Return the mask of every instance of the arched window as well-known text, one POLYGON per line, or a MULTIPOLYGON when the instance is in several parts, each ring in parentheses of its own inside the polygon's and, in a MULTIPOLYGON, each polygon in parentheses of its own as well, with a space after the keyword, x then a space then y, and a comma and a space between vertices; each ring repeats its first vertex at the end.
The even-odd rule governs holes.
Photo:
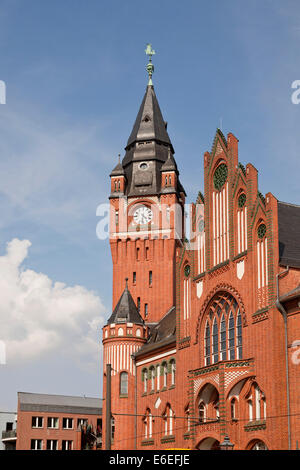
POLYGON ((218 362, 219 358, 218 349, 218 327, 217 322, 215 317, 214 319, 213 326, 212 345, 213 362, 215 363, 218 362))
POLYGON ((148 379, 148 371, 149 370, 145 369, 144 368, 143 373, 144 389, 144 393, 147 393, 147 387, 148 383, 147 385, 148 379))
POLYGON ((128 395, 128 373, 126 372, 121 372, 120 377, 120 395, 128 395))
POLYGON ((205 365, 210 365, 210 327, 208 322, 207 322, 205 330, 205 365))
POLYGON ((160 388, 160 365, 157 365, 156 368, 157 384, 157 390, 161 389, 160 388))
POLYGON ((251 449, 252 450, 268 450, 268 448, 264 442, 262 441, 257 441, 253 446, 251 449))
POLYGON ((259 421, 261 417, 261 406, 260 408, 261 393, 259 388, 257 384, 256 384, 254 388, 255 400, 255 404, 256 420, 259 421))
POLYGON ((263 308, 268 302, 268 290, 267 288, 269 279, 268 268, 268 248, 267 229, 266 225, 263 220, 260 220, 254 236, 256 239, 256 266, 257 264, 256 281, 257 289, 258 291, 256 295, 257 303, 257 309, 263 308))
POLYGON ((220 418, 219 407, 219 401, 216 401, 214 404, 215 415, 216 419, 219 419, 220 418))
POLYGON ((226 360, 227 358, 226 338, 226 323, 225 318, 223 313, 220 326, 220 355, 221 361, 226 360))
POLYGON ((229 317, 228 328, 228 337, 229 355, 229 359, 231 360, 235 359, 235 331, 234 318, 232 312, 231 312, 229 317))
POLYGON ((248 402, 248 407, 249 417, 249 421, 253 421, 253 406, 252 399, 249 399, 248 402))
POLYGON ((234 420, 236 419, 236 400, 237 399, 233 398, 230 403, 230 409, 231 419, 234 420))
POLYGON ((206 420, 206 408, 204 402, 200 402, 198 407, 199 417, 199 421, 201 422, 205 422, 206 420))
POLYGON ((175 378, 176 364, 174 359, 170 361, 171 367, 171 385, 175 386, 175 378))
POLYGON ((242 359, 243 355, 242 334, 242 318, 238 303, 231 294, 224 292, 216 295, 208 305, 204 326, 203 336, 204 358, 204 365, 207 366, 217 362, 227 360, 242 359))
POLYGON ((247 250, 247 214, 246 199, 246 195, 243 190, 238 194, 237 205, 237 218, 236 220, 237 224, 236 228, 237 238, 237 254, 241 253, 247 250))
POLYGON ((144 417, 144 439, 150 439, 152 438, 153 428, 153 419, 150 408, 149 410, 148 408, 144 417))
POLYGON ((261 390, 256 382, 253 382, 248 393, 246 397, 248 403, 249 417, 249 421, 261 421, 262 419, 266 419, 267 410, 266 409, 266 398, 264 394, 261 390))
POLYGON ((189 404, 185 409, 184 416, 185 414, 185 432, 188 433, 189 433, 191 429, 190 415, 189 404))
POLYGON ((167 404, 165 411, 163 415, 164 425, 164 432, 165 436, 169 435, 173 435, 174 425, 174 412, 169 404, 167 404))
POLYGON ((155 368, 153 367, 152 366, 150 370, 151 382, 151 391, 154 391, 155 389, 155 368))
POLYGON ((240 311, 239 309, 238 311, 236 323, 236 330, 237 336, 236 340, 237 350, 237 359, 241 359, 242 357, 242 321, 240 311))
POLYGON ((163 363, 163 387, 167 387, 167 378, 168 370, 167 363, 163 363))

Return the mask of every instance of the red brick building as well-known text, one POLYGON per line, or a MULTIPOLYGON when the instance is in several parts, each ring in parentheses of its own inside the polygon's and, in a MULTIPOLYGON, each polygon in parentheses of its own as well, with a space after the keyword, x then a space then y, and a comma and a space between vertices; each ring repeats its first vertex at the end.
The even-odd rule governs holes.
POLYGON ((18 392, 18 399, 17 430, 17 439, 16 450, 80 450, 101 448, 102 444, 102 400, 96 398, 30 393, 18 392))
POLYGON ((112 364, 111 389, 112 449, 164 449, 168 448, 217 449, 227 435, 235 449, 297 449, 300 436, 300 207, 278 201, 271 191, 264 196, 259 191, 257 170, 250 162, 245 166, 239 162, 238 140, 231 132, 225 137, 220 130, 216 132, 211 151, 204 154, 204 189, 190 209, 191 219, 190 241, 185 236, 185 192, 181 184, 173 147, 152 84, 150 80, 125 150, 125 156, 111 173, 110 214, 110 243, 113 265, 113 312, 103 329, 104 417, 106 409, 106 364, 112 364))

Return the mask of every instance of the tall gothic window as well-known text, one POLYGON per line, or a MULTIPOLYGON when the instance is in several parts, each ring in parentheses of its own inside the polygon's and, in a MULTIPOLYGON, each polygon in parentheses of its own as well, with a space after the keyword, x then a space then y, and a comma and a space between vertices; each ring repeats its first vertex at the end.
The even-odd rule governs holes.
POLYGON ((126 372, 122 372, 120 375, 120 395, 128 395, 128 373, 126 372))
POLYGON ((174 434, 173 433, 174 427, 174 412, 171 407, 168 403, 163 414, 164 428, 164 432, 165 436, 174 434))
POLYGON ((207 322, 205 330, 205 365, 210 365, 211 360, 210 357, 210 340, 211 342, 210 333, 210 327, 208 322, 207 322))
POLYGON ((220 327, 220 360, 226 360, 227 358, 226 338, 226 323, 224 313, 222 316, 220 327))
POLYGON ((175 385, 175 378, 176 368, 176 364, 174 359, 173 358, 170 362, 171 368, 171 384, 172 386, 175 385))
POLYGON ((228 337, 229 355, 229 359, 231 360, 235 359, 235 335, 234 333, 235 329, 234 320, 232 312, 231 312, 229 317, 228 328, 228 337))
POLYGON ((237 337, 236 341, 237 349, 237 359, 241 359, 242 357, 242 321, 240 311, 238 311, 238 313, 236 323, 236 329, 237 337))
POLYGON ((266 398, 264 394, 256 382, 252 383, 249 391, 246 397, 248 403, 249 421, 255 421, 265 420, 267 415, 266 402, 266 398))
POLYGON ((144 389, 144 393, 147 393, 148 377, 148 371, 149 370, 145 369, 144 368, 143 373, 144 389))
POLYGON ((204 402, 200 402, 198 407, 199 419, 200 422, 205 422, 206 418, 206 408, 204 402))
POLYGON ((220 361, 240 359, 243 357, 242 330, 242 318, 238 303, 231 294, 225 292, 216 295, 212 300, 208 307, 203 334, 204 365, 207 366, 220 361))
POLYGON ((151 379, 151 391, 154 391, 155 389, 155 369, 153 365, 150 369, 151 379))
POLYGON ((213 361, 214 363, 218 362, 219 357, 218 350, 218 339, 219 341, 218 334, 218 327, 217 322, 215 317, 214 319, 213 326, 212 345, 213 361))
POLYGON ((150 409, 147 409, 144 418, 144 438, 146 439, 150 439, 152 438, 153 420, 153 418, 150 409))

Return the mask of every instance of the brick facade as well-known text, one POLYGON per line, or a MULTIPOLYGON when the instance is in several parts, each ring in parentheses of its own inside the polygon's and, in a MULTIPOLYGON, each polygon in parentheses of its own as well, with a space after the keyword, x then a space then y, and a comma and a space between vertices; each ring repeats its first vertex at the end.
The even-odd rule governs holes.
POLYGON ((68 397, 53 395, 29 394, 21 392, 18 396, 17 431, 17 437, 16 450, 84 450, 88 448, 93 450, 102 448, 102 409, 99 408, 101 400, 81 397, 68 397), (93 435, 91 438, 87 432, 90 429, 93 435), (98 408, 94 408, 96 403, 98 408))
MULTIPOLYGON (((185 191, 176 187, 173 193, 163 194, 163 183, 178 184, 175 178, 166 179, 162 169, 162 188, 155 194, 131 197, 126 192, 126 176, 120 194, 113 193, 110 198, 112 224, 110 240, 113 264, 113 308, 121 297, 127 276, 129 289, 145 323, 137 338, 135 326, 125 325, 121 338, 108 332, 113 325, 104 326, 104 350, 115 345, 112 356, 105 354, 104 371, 106 363, 115 363, 112 378, 112 414, 115 426, 112 449, 165 449, 170 448, 217 449, 227 434, 236 449, 295 449, 300 439, 300 352, 298 361, 296 341, 300 339, 300 311, 299 294, 293 300, 282 300, 287 316, 290 411, 287 404, 284 319, 275 302, 300 284, 300 265, 290 266, 286 275, 278 277, 279 294, 277 299, 277 274, 286 268, 280 262, 280 242, 277 200, 270 192, 263 196, 258 189, 258 172, 250 162, 245 168, 238 160, 238 139, 231 133, 226 137, 217 129, 211 152, 204 153, 204 197, 200 192, 196 202, 191 206, 192 238, 186 242, 184 232, 178 237, 178 220, 172 210, 176 203, 180 209, 184 204, 185 191), (143 205, 153 210, 153 219, 145 224, 136 224, 132 218, 131 206, 143 205), (153 325, 160 331, 160 321, 170 316, 168 332, 156 341, 153 332, 153 325), (125 397, 120 395, 120 372, 128 371, 128 392, 125 397), (126 230, 120 229, 120 217, 115 225, 115 210, 122 213, 121 204, 125 205, 126 230), (166 313, 175 306, 174 325, 177 333, 170 333, 173 315, 166 313), (125 344, 131 344, 130 357, 125 358, 125 344), (172 207, 167 214, 164 207, 172 207), (291 418, 288 426, 288 413, 291 418)), ((105 400, 106 378, 104 373, 104 396, 105 400)))

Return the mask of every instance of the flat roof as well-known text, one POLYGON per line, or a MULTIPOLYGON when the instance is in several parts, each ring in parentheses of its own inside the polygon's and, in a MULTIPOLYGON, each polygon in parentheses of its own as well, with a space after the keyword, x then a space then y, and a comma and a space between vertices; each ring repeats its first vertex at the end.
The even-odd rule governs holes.
POLYGON ((45 394, 22 392, 18 392, 19 409, 22 411, 30 411, 53 412, 67 413, 86 414, 93 414, 102 415, 102 399, 98 398, 88 397, 45 394))

